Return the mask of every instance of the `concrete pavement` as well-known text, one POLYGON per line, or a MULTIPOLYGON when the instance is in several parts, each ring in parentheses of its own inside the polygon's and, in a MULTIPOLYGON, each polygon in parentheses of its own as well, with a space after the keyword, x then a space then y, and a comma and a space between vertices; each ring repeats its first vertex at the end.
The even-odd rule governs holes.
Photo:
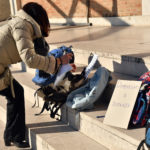
POLYGON ((96 51, 114 54, 124 55, 138 57, 142 58, 146 57, 150 55, 150 27, 145 26, 145 27, 122 26, 109 27, 93 26, 82 26, 70 28, 56 27, 58 28, 51 26, 52 30, 47 40, 50 45, 59 45, 57 46, 64 45, 71 45, 75 48, 77 49, 81 49, 87 51, 96 51))

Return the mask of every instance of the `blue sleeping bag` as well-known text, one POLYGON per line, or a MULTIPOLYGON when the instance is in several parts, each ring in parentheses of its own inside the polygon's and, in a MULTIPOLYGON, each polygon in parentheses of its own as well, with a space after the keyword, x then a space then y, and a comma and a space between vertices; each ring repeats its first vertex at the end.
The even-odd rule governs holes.
POLYGON ((67 98, 66 105, 70 108, 78 110, 92 109, 94 105, 94 102, 96 102, 103 92, 109 81, 111 80, 110 71, 109 71, 104 67, 99 67, 95 73, 92 78, 89 79, 87 83, 83 86, 73 91, 69 94, 67 98))

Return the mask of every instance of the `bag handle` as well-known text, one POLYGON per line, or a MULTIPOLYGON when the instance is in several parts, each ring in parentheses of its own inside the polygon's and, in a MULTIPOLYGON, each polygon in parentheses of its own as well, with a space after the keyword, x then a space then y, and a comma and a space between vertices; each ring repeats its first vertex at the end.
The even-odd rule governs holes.
POLYGON ((143 147, 143 149, 144 150, 144 147, 145 139, 143 139, 138 146, 137 150, 143 150, 141 148, 143 147))

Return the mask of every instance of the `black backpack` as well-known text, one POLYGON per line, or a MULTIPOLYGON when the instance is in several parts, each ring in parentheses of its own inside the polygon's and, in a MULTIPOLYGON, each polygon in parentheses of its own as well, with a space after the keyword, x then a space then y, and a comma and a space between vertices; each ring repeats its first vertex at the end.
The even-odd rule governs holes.
MULTIPOLYGON (((54 87, 54 82, 51 83, 47 85, 42 86, 41 84, 40 88, 35 92, 34 96, 36 97, 40 96, 43 98, 44 102, 41 112, 34 115, 40 115, 45 110, 50 111, 50 117, 54 119, 57 114, 59 117, 58 111, 66 101, 69 93, 82 85, 86 82, 85 77, 85 70, 84 68, 80 75, 79 74, 73 75, 70 71, 66 73, 65 77, 63 79, 59 85, 55 86, 54 87)), ((48 55, 49 47, 44 38, 39 38, 35 40, 34 41, 34 46, 36 53, 44 56, 48 55)), ((39 72, 39 76, 42 78, 46 78, 45 79, 50 77, 50 74, 40 70, 39 72)), ((68 48, 70 52, 71 47, 67 47, 64 46, 60 48, 63 48, 64 52, 66 52, 68 48)), ((35 103, 34 103, 33 107, 35 107, 37 101, 38 101, 38 97, 37 100, 35 99, 35 103)), ((70 61, 70 63, 73 63, 74 61, 74 54, 73 56, 73 60, 70 61)), ((59 52, 59 48, 55 51, 58 53, 59 52)), ((74 52, 72 51, 71 51, 72 53, 74 52)))

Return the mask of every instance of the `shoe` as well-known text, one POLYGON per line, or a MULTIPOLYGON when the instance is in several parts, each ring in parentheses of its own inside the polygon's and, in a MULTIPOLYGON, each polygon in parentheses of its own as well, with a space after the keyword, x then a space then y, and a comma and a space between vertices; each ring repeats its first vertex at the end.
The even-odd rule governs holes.
POLYGON ((11 140, 7 140, 9 139, 5 140, 4 139, 5 146, 11 146, 11 140))
POLYGON ((13 141, 13 145, 14 145, 19 148, 25 148, 30 147, 28 142, 24 141, 13 141))

